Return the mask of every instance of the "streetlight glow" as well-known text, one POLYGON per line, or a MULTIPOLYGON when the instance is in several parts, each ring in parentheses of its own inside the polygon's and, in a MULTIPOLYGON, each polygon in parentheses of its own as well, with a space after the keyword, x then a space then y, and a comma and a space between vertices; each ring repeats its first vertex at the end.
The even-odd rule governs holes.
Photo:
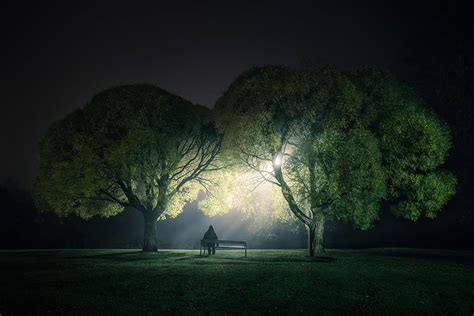
POLYGON ((273 162, 275 166, 280 166, 282 163, 282 159, 281 154, 278 154, 275 158, 273 162))

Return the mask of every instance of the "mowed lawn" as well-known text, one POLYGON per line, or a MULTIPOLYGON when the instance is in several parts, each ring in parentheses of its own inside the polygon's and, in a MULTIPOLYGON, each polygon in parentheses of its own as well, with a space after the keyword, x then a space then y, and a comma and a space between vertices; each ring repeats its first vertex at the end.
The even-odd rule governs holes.
POLYGON ((90 314, 215 314, 295 314, 299 313, 346 314, 457 314, 474 315, 474 252, 460 252, 407 249, 377 249, 361 251, 328 251, 328 258, 310 259, 304 250, 251 250, 245 259, 242 251, 220 251, 214 257, 199 256, 199 250, 163 250, 155 254, 132 250, 62 250, 0 251, 0 315, 32 313, 37 314, 57 313, 90 314))

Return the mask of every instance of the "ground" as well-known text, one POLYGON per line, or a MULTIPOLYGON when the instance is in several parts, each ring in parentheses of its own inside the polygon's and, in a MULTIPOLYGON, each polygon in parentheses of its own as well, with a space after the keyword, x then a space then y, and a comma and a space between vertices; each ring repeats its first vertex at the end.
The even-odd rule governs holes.
POLYGON ((338 250, 328 251, 328 257, 314 259, 307 257, 305 250, 249 250, 247 259, 239 250, 222 251, 211 257, 199 256, 199 250, 163 250, 158 253, 143 253, 137 250, 56 250, 0 251, 0 315, 31 313, 125 314, 130 315, 158 313, 203 314, 318 313, 329 314, 457 314, 474 315, 474 252, 464 252, 405 249, 373 249, 364 251, 338 250))

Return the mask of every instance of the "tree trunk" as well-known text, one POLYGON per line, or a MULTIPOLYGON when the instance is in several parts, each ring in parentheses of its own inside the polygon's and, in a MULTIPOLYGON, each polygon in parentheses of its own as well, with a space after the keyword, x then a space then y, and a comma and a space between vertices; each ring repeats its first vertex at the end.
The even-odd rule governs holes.
POLYGON ((144 232, 143 251, 152 252, 157 252, 158 250, 157 234, 157 230, 156 226, 157 218, 154 216, 150 214, 144 213, 144 232))
POLYGON ((311 257, 324 255, 324 243, 323 245, 325 218, 321 216, 314 219, 311 225, 307 226, 308 234, 308 244, 309 254, 311 257))
POLYGON ((311 225, 306 226, 308 233, 308 245, 309 255, 312 257, 314 257, 315 235, 315 227, 311 225))

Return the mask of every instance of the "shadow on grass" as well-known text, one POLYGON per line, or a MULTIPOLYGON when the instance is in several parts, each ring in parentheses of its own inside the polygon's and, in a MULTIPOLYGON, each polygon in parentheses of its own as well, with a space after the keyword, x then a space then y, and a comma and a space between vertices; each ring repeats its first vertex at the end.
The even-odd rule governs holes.
POLYGON ((308 263, 328 263, 332 262, 336 260, 336 258, 328 256, 323 256, 311 257, 307 256, 295 257, 287 257, 283 256, 281 257, 273 257, 261 259, 259 258, 248 258, 249 261, 256 261, 269 263, 273 262, 278 263, 291 263, 295 262, 308 263))
POLYGON ((95 255, 86 256, 83 258, 92 259, 97 259, 106 260, 127 262, 134 261, 153 261, 173 258, 186 256, 186 253, 168 252, 155 252, 155 253, 139 251, 130 251, 126 252, 110 253, 95 255))
POLYGON ((11 256, 18 257, 28 257, 43 258, 41 257, 49 258, 53 258, 70 257, 72 252, 75 250, 69 249, 37 249, 39 250, 33 249, 14 249, 12 250, 4 250, 0 251, 0 257, 7 257, 11 256))
POLYGON ((188 255, 181 258, 176 259, 175 261, 185 261, 190 260, 203 259, 210 258, 210 256, 206 255, 188 255))
POLYGON ((457 263, 472 265, 474 265, 474 255, 470 254, 454 253, 446 253, 440 252, 441 253, 432 252, 417 252, 398 250, 382 250, 378 251, 375 250, 371 251, 366 253, 368 253, 376 255, 392 257, 400 257, 417 259, 421 259, 433 261, 441 261, 457 263))
POLYGON ((179 258, 178 258, 173 261, 178 262, 189 262, 195 264, 210 264, 208 265, 217 264, 240 264, 244 262, 246 258, 244 257, 226 257, 203 255, 186 255, 186 256, 179 258))
POLYGON ((306 256, 296 257, 284 256, 264 257, 260 256, 236 257, 223 257, 219 256, 197 255, 192 255, 176 259, 175 261, 195 261, 194 264, 200 264, 209 265, 218 263, 219 264, 230 264, 253 263, 291 263, 295 262, 308 263, 328 263, 337 260, 333 257, 328 256, 312 257, 306 256))

